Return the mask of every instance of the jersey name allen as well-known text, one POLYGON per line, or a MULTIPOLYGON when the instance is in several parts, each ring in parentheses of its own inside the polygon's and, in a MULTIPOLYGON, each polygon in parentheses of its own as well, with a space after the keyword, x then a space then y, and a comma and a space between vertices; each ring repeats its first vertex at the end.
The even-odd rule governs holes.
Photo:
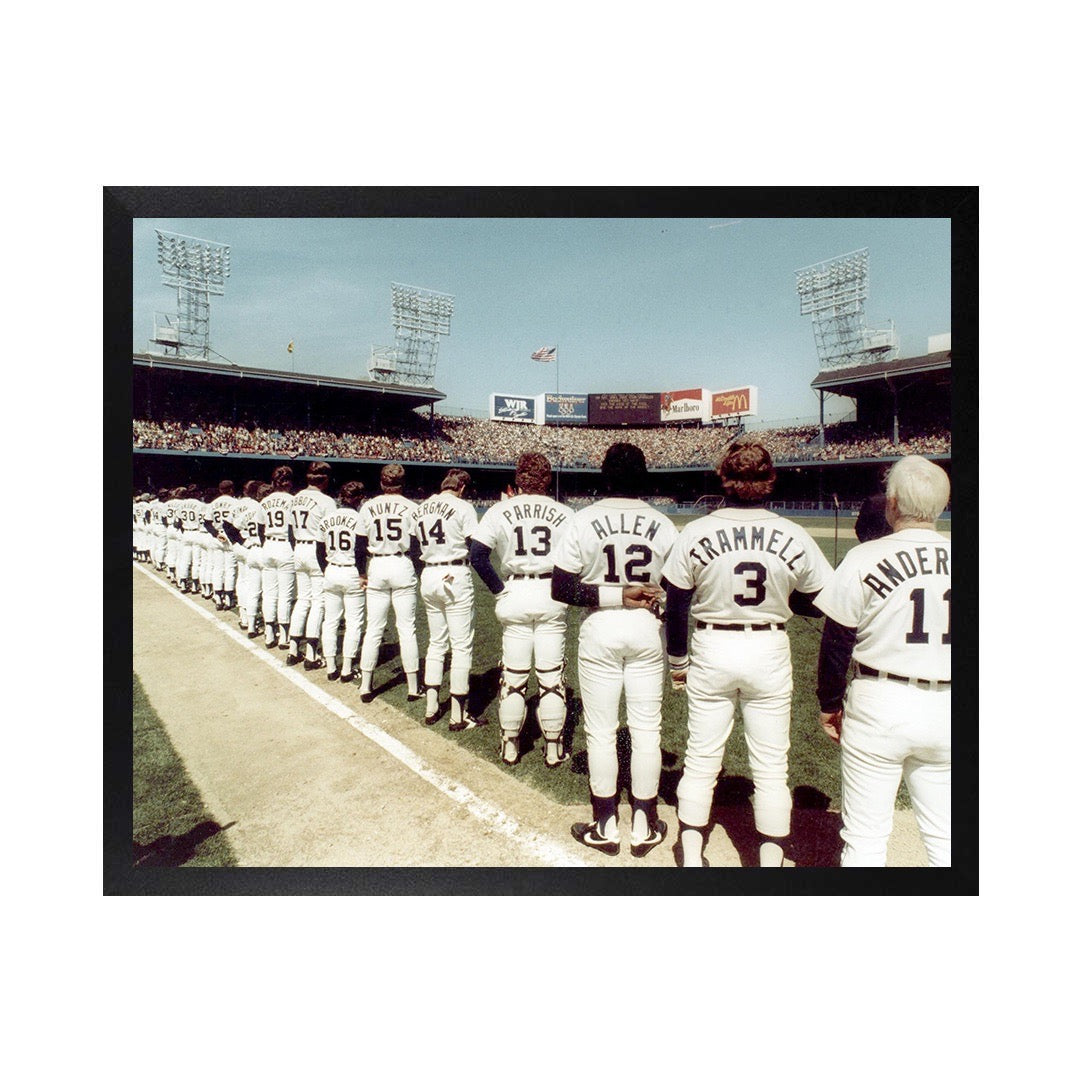
POLYGON ((502 514, 506 521, 511 523, 523 520, 544 521, 558 527, 566 520, 566 515, 557 506, 538 503, 532 504, 527 503, 515 505, 511 508, 500 508, 502 514))
POLYGON ((881 578, 872 572, 863 577, 863 583, 879 596, 884 597, 890 593, 894 586, 917 576, 938 575, 950 576, 949 559, 949 549, 942 547, 933 548, 934 556, 929 555, 930 548, 926 546, 919 546, 914 549, 915 560, 908 551, 902 550, 895 555, 895 562, 899 565, 899 569, 888 559, 884 559, 877 563, 877 570, 882 574, 881 578))
POLYGON ((702 566, 725 553, 743 550, 753 551, 758 550, 773 554, 793 570, 798 560, 804 557, 806 551, 797 546, 792 549, 795 540, 777 528, 771 528, 767 542, 765 526, 749 528, 749 537, 747 526, 730 527, 715 530, 716 546, 709 536, 704 536, 691 547, 687 554, 702 566))
POLYGON ((617 533, 638 536, 643 536, 647 539, 653 539, 659 531, 661 523, 657 518, 650 521, 642 514, 633 514, 632 523, 628 523, 626 513, 619 513, 617 523, 613 522, 611 516, 607 514, 602 515, 602 521, 598 518, 591 519, 590 523, 598 538, 602 539, 617 533))

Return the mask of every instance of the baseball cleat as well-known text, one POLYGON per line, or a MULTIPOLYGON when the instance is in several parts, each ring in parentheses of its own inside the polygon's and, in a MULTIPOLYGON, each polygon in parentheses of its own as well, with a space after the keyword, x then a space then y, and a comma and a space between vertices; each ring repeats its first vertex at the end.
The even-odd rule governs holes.
POLYGON ((635 843, 632 836, 630 852, 633 857, 640 858, 647 854, 651 849, 662 842, 667 833, 667 824, 661 820, 657 820, 649 835, 641 841, 635 843))
POLYGON ((286 657, 286 664, 289 666, 293 666, 299 663, 301 658, 297 655, 291 654, 286 657))
POLYGON ((354 681, 356 673, 352 671, 347 672, 343 672, 341 676, 341 681, 344 683, 348 683, 354 681))
POLYGON ((520 760, 520 751, 519 738, 516 736, 502 736, 502 761, 509 765, 517 764, 520 760))
POLYGON ((439 717, 438 711, 435 714, 425 715, 424 720, 424 724, 429 726, 433 725, 438 721, 439 717))
POLYGON ((325 666, 325 661, 322 659, 304 659, 304 667, 306 671, 310 671, 319 669, 325 666))
POLYGON ((361 702, 365 703, 369 703, 373 701, 375 696, 373 692, 361 693, 360 698, 361 702))
POLYGON ((594 821, 590 823, 577 823, 571 826, 570 832, 574 839, 585 846, 609 855, 614 856, 620 852, 620 844, 618 840, 609 840, 599 831, 598 823, 594 821))
POLYGON ((327 677, 328 681, 337 681, 340 677, 340 672, 336 669, 327 672, 327 677))
POLYGON ((465 731, 482 725, 474 718, 465 714, 460 720, 452 721, 448 726, 448 730, 455 732, 465 731))

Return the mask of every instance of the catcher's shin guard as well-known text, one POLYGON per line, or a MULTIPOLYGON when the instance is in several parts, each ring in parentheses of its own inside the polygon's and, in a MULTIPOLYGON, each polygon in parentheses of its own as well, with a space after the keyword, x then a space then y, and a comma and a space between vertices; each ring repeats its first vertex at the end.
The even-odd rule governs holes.
POLYGON ((566 718, 566 694, 563 676, 565 664, 555 668, 541 669, 537 668, 537 675, 539 686, 537 705, 537 720, 546 739, 556 739, 562 734, 566 718))
POLYGON ((504 736, 511 737, 519 736, 523 727, 526 713, 526 693, 529 671, 504 667, 500 683, 499 720, 504 736))

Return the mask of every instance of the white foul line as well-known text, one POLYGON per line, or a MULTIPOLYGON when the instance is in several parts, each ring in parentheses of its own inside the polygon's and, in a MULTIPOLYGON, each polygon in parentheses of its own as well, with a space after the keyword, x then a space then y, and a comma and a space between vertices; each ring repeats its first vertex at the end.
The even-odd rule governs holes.
POLYGON ((279 659, 228 625, 190 598, 140 564, 132 564, 153 582, 181 601, 261 662, 266 663, 311 698, 375 743, 413 772, 466 810, 483 825, 511 840, 529 854, 552 866, 584 867, 590 865, 554 841, 526 828, 504 811, 476 794, 467 787, 432 768, 416 753, 373 722, 357 714, 337 698, 314 685, 279 659))

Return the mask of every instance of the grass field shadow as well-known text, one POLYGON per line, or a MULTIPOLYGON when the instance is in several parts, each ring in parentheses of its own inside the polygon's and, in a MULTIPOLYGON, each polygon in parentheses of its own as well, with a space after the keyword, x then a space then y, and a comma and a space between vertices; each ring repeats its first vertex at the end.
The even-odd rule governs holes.
POLYGON ((231 822, 223 826, 213 821, 206 820, 181 835, 163 835, 145 845, 133 841, 133 866, 137 868, 142 867, 180 867, 193 858, 204 841, 230 828, 236 822, 231 822))

